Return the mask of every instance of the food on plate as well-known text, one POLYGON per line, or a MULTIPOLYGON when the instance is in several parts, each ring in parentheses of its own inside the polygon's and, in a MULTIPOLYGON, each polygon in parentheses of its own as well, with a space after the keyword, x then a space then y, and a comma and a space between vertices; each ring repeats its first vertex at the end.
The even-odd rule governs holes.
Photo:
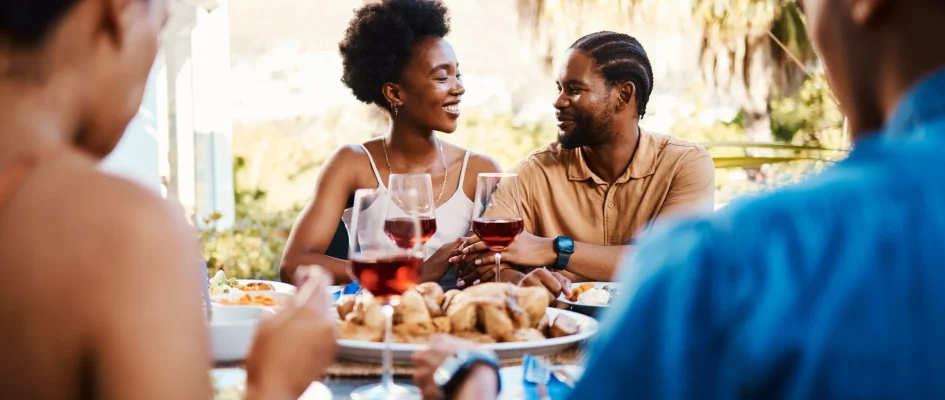
POLYGON ((230 305, 250 305, 273 306, 277 305, 277 303, 272 297, 264 295, 251 295, 247 293, 242 296, 236 300, 224 299, 219 300, 221 304, 230 305))
POLYGON ((217 295, 234 293, 240 290, 238 288, 239 284, 236 278, 228 278, 224 272, 225 271, 219 270, 213 277, 209 279, 209 287, 211 295, 215 296, 217 295))
POLYGON ((564 315, 559 315, 551 324, 549 332, 551 337, 555 338, 573 335, 579 333, 579 328, 574 320, 567 318, 562 318, 564 315))
POLYGON ((247 292, 270 291, 275 291, 274 286, 269 283, 263 282, 249 282, 245 284, 240 284, 236 278, 228 278, 224 272, 220 269, 213 277, 209 279, 209 286, 211 295, 215 296, 223 294, 237 294, 247 292))
POLYGON ((568 300, 573 302, 577 301, 579 296, 585 292, 596 287, 591 283, 584 283, 575 288, 572 289, 572 293, 568 300))
POLYGON ((577 300, 580 304, 593 305, 608 305, 610 301, 610 293, 603 289, 596 288, 592 288, 578 296, 577 300))
POLYGON ((616 295, 617 289, 607 285, 600 288, 595 287, 593 283, 585 283, 572 290, 572 294, 568 299, 569 301, 585 305, 604 306, 609 305, 616 295))
POLYGON ((275 289, 271 284, 264 282, 249 282, 244 285, 242 284, 237 286, 238 289, 245 292, 262 291, 274 291, 275 289))
MULTIPOLYGON (((561 314, 551 322, 545 312, 549 304, 547 296, 543 288, 524 288, 506 283, 484 283, 462 291, 454 290, 445 293, 436 283, 427 282, 419 285, 403 294, 400 304, 395 307, 393 319, 392 340, 399 343, 426 343, 430 336, 439 333, 447 333, 460 338, 480 343, 514 342, 533 341, 579 333, 577 322, 561 314)), ((340 335, 343 339, 378 342, 383 339, 384 322, 380 302, 369 294, 343 296, 336 304, 341 326, 340 335)))

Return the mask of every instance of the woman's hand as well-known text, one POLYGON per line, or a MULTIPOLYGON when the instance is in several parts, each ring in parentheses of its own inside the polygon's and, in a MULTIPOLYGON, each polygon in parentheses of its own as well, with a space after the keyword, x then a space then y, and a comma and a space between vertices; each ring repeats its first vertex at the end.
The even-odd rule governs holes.
POLYGON ((254 344, 246 360, 247 378, 247 399, 297 399, 315 381, 320 379, 325 369, 334 361, 337 348, 337 324, 331 312, 331 302, 328 287, 331 281, 330 275, 318 267, 300 267, 297 280, 300 284, 297 295, 274 316, 261 322, 254 344))
POLYGON ((420 278, 420 282, 437 282, 447 273, 452 264, 450 261, 451 256, 459 252, 468 238, 462 237, 454 241, 447 243, 442 246, 429 258, 424 262, 420 278))

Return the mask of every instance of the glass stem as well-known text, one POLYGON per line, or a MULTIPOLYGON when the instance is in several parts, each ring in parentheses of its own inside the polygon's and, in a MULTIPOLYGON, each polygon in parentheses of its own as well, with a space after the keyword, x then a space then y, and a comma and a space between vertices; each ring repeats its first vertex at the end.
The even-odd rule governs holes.
POLYGON ((392 361, 391 340, 392 342, 392 319, 394 312, 393 306, 389 304, 382 305, 382 311, 385 318, 385 327, 384 342, 382 362, 382 371, 381 384, 383 387, 385 393, 390 393, 393 384, 392 361))
POLYGON ((501 252, 497 252, 495 257, 496 261, 495 274, 495 282, 501 282, 500 275, 501 256, 502 254, 501 252))

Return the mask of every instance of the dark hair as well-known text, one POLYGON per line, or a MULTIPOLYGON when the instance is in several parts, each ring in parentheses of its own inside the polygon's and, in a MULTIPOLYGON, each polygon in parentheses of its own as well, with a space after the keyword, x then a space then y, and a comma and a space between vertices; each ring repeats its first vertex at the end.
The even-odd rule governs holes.
POLYGON ((20 48, 34 48, 42 44, 48 35, 70 9, 77 4, 79 0, 3 0, 0 4, 0 43, 6 42, 20 48))
POLYGON ((607 31, 603 31, 586 35, 575 42, 569 49, 577 49, 586 53, 595 60, 595 64, 607 83, 612 86, 623 82, 630 81, 635 85, 639 116, 642 118, 645 114, 648 101, 653 89, 653 74, 651 65, 647 55, 641 44, 634 38, 626 34, 607 31))
POLYGON ((403 69, 411 57, 413 48, 419 41, 431 36, 444 37, 450 31, 448 9, 438 0, 384 0, 378 3, 369 4, 357 10, 354 18, 350 23, 343 39, 339 46, 343 62, 343 71, 342 82, 351 89, 356 99, 369 104, 373 104, 390 109, 382 92, 382 85, 387 82, 397 82, 401 77, 403 69))

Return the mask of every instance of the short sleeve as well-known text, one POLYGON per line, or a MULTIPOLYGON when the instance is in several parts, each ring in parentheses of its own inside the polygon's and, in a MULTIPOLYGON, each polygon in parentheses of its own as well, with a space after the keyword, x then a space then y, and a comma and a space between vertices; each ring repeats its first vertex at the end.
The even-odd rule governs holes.
POLYGON ((602 330, 590 347, 588 366, 572 398, 680 399, 685 398, 713 398, 722 393, 732 393, 722 388, 727 367, 720 363, 729 337, 720 321, 728 308, 725 289, 715 280, 726 261, 720 259, 712 223, 706 219, 660 228, 648 237, 625 264, 633 264, 634 268, 623 268, 619 302, 608 310, 602 322, 602 330))
POLYGON ((699 214, 713 211, 715 190, 715 171, 713 162, 710 154, 702 148, 694 148, 684 155, 680 168, 676 173, 672 181, 667 195, 660 209, 658 218, 670 215, 699 214))

